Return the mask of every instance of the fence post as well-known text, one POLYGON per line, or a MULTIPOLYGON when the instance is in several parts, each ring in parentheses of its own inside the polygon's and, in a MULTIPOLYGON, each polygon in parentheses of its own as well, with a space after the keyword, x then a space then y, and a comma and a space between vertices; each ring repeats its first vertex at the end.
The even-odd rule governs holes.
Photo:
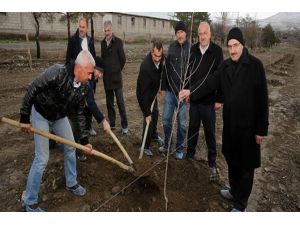
POLYGON ((30 46, 28 33, 26 33, 26 39, 28 50, 27 48, 28 58, 30 70, 32 70, 32 59, 30 50, 30 46))

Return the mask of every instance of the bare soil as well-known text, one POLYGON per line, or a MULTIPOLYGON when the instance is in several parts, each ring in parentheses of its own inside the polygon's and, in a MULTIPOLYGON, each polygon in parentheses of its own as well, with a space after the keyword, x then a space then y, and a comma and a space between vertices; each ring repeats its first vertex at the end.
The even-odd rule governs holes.
MULTIPOLYGON (((50 158, 44 175, 40 192, 40 206, 48 211, 124 211, 128 212, 151 211, 166 211, 166 203, 164 197, 164 183, 166 163, 166 157, 159 154, 157 146, 153 143, 154 154, 152 158, 144 157, 138 160, 141 143, 142 121, 142 114, 137 103, 135 92, 139 64, 148 51, 148 44, 143 45, 126 45, 126 52, 128 60, 123 75, 125 98, 130 130, 127 135, 121 135, 119 115, 117 119, 117 129, 115 133, 137 166, 139 175, 146 171, 146 176, 139 177, 123 170, 115 165, 96 157, 89 157, 86 162, 77 162, 78 180, 87 190, 87 194, 83 197, 75 197, 65 189, 65 180, 63 172, 63 154, 60 146, 50 150, 50 158)), ((248 211, 299 211, 300 207, 299 173, 300 161, 299 155, 300 133, 300 76, 299 71, 300 53, 299 49, 283 45, 269 50, 258 50, 254 52, 264 63, 267 74, 270 103, 270 130, 262 148, 262 167, 256 171, 254 188, 249 202, 248 211)), ((231 203, 223 200, 219 193, 220 188, 227 185, 227 167, 221 152, 221 133, 222 129, 221 112, 217 112, 217 135, 218 163, 220 178, 216 181, 211 181, 209 177, 210 173, 206 158, 206 148, 202 129, 199 139, 196 160, 175 160, 173 155, 169 156, 167 183, 168 211, 229 211, 231 203)), ((43 70, 54 63, 63 63, 65 53, 65 44, 52 42, 42 46, 42 51, 43 60, 34 60, 32 72, 26 62, 27 51, 22 44, 0 43, 0 62, 13 61, 7 64, 0 64, 0 115, 19 120, 19 110, 25 91, 26 85, 34 79, 43 70)), ((0 128, 0 211, 22 211, 21 204, 21 197, 26 185, 27 176, 34 156, 33 135, 24 134, 14 127, 1 123, 0 128)), ((128 164, 125 158, 112 139, 94 121, 93 125, 97 132, 97 136, 90 139, 94 148, 123 162, 128 164)), ((102 110, 106 115, 105 95, 102 82, 98 82, 96 100, 102 110)), ((162 124, 160 120, 158 127, 162 135, 162 124)), ((162 102, 159 107, 162 113, 162 102)))

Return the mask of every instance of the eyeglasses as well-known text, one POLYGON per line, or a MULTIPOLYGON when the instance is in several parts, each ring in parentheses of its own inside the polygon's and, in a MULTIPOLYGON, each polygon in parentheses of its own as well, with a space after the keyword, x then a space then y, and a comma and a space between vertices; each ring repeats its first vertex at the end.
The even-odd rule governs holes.
POLYGON ((237 49, 240 44, 241 43, 236 43, 232 45, 227 45, 227 47, 229 50, 233 49, 237 49))

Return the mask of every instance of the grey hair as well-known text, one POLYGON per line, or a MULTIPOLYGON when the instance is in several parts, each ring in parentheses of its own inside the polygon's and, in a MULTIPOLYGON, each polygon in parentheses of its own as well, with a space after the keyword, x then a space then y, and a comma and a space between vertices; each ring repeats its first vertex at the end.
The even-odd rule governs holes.
POLYGON ((78 64, 82 66, 82 67, 86 67, 90 64, 93 64, 91 65, 95 66, 95 61, 93 57, 89 51, 87 50, 82 50, 78 55, 76 59, 75 64, 78 64))
POLYGON ((198 31, 201 25, 206 25, 208 27, 208 31, 211 32, 210 28, 210 24, 206 21, 203 21, 199 24, 198 31))
POLYGON ((112 22, 110 20, 106 20, 104 23, 104 27, 112 27, 112 22))

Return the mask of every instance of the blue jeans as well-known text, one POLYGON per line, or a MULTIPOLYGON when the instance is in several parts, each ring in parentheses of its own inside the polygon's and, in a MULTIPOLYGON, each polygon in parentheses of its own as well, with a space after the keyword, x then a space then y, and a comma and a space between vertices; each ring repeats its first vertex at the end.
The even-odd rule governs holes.
MULTIPOLYGON (((35 151, 35 155, 28 177, 24 202, 26 205, 30 205, 38 203, 38 195, 43 174, 48 162, 49 156, 49 139, 34 133, 35 151)), ((51 122, 46 119, 35 110, 34 105, 32 108, 32 127, 40 129, 49 132, 50 126, 56 135, 69 140, 74 141, 72 130, 67 117, 51 122)), ((64 165, 66 181, 66 186, 71 187, 77 184, 76 158, 75 153, 75 148, 65 145, 64 146, 64 165)))
MULTIPOLYGON (((178 106, 178 97, 173 94, 172 92, 166 90, 165 94, 164 105, 163 120, 163 124, 165 139, 165 144, 164 148, 167 149, 169 148, 169 141, 171 136, 173 115, 175 110, 178 106)), ((180 153, 180 152, 184 153, 184 141, 186 134, 186 119, 187 105, 185 102, 181 102, 179 106, 179 110, 177 116, 177 137, 176 148, 176 152, 180 153)))

